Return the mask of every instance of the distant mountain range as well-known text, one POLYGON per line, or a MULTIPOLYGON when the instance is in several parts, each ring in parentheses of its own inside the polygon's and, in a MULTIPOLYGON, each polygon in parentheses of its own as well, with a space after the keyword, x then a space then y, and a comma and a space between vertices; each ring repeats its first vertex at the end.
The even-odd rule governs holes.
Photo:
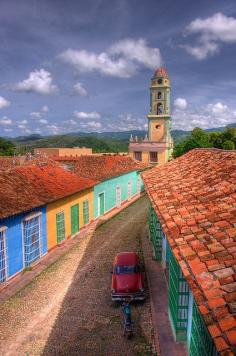
MULTIPOLYGON (((145 137, 146 131, 134 131, 113 132, 89 133, 82 132, 74 133, 70 133, 62 135, 43 136, 36 134, 25 136, 20 136, 10 139, 17 147, 20 151, 24 152, 36 147, 72 147, 81 146, 94 148, 93 149, 94 152, 123 152, 127 151, 128 147, 129 139, 131 134, 138 137, 145 137)), ((175 144, 190 135, 191 131, 179 130, 171 130, 172 134, 175 144)), ((205 131, 212 132, 216 131, 220 132, 224 131, 228 127, 236 127, 236 122, 235 124, 231 124, 224 127, 220 127, 208 129, 205 131)))

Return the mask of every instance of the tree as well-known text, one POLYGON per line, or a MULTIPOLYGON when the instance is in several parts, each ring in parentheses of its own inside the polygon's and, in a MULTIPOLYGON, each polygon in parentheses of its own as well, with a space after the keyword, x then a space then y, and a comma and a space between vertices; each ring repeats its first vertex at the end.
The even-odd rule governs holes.
POLYGON ((14 144, 10 141, 3 138, 0 138, 0 156, 10 156, 14 154, 15 148, 14 144))
POLYGON ((228 150, 233 150, 235 149, 235 145, 233 141, 229 140, 225 140, 227 141, 224 141, 222 147, 223 145, 223 149, 228 150))

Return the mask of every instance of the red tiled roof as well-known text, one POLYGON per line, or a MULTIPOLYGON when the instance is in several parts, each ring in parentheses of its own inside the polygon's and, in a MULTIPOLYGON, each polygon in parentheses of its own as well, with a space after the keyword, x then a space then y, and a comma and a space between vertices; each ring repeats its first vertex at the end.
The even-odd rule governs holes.
POLYGON ((185 277, 191 288, 200 311, 207 324, 218 351, 229 349, 236 353, 236 237, 236 151, 226 151, 214 149, 195 149, 175 160, 162 166, 154 168, 142 174, 147 192, 169 242, 173 252, 179 263, 185 277))
POLYGON ((90 155, 85 156, 75 157, 61 157, 53 158, 58 162, 64 163, 68 163, 68 166, 77 174, 82 177, 89 178, 101 181, 130 172, 136 170, 142 170, 148 167, 148 165, 134 160, 128 156, 112 155, 110 156, 106 155, 96 156, 90 155))
POLYGON ((79 177, 72 173, 66 171, 60 167, 54 166, 56 167, 45 165, 47 166, 27 166, 17 167, 7 171, 0 172, 0 218, 4 218, 21 212, 26 211, 53 201, 86 189, 91 187, 96 184, 95 180, 88 179, 79 177))
POLYGON ((5 156, 0 156, 0 170, 6 170, 16 166, 18 166, 20 165, 21 157, 5 156))
POLYGON ((169 77, 167 72, 166 69, 165 69, 162 67, 161 67, 157 69, 154 74, 154 78, 157 77, 162 77, 168 79, 169 77))

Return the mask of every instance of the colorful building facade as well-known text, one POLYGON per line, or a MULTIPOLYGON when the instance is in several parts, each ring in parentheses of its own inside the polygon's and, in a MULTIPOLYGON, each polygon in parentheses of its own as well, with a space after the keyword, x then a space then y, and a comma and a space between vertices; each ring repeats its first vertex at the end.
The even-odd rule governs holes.
POLYGON ((158 68, 155 72, 151 80, 150 95, 150 110, 148 116, 148 135, 140 141, 136 138, 130 137, 129 153, 132 158, 142 162, 158 165, 168 162, 171 158, 173 147, 173 140, 170 131, 171 127, 170 104, 170 91, 171 93, 170 83, 167 71, 163 68, 158 68))
POLYGON ((124 202, 132 200, 135 196, 139 195, 143 189, 143 183, 138 171, 127 173, 104 181, 94 186, 94 217, 95 219, 103 215, 111 210, 115 208, 120 208, 124 202))
POLYGON ((61 243, 65 241, 67 238, 72 237, 77 234, 80 230, 90 223, 93 219, 93 203, 94 199, 93 188, 90 188, 74 194, 55 201, 51 203, 47 204, 46 212, 47 218, 47 232, 48 248, 49 250, 61 243))
POLYGON ((28 165, 0 172, 0 178, 1 182, 0 191, 1 198, 0 203, 0 285, 4 283, 27 267, 31 266, 43 257, 49 250, 57 245, 62 243, 65 239, 77 234, 82 228, 90 223, 93 219, 93 187, 96 182, 85 178, 81 178, 57 166, 44 165, 40 166, 28 165))
POLYGON ((21 271, 25 268, 31 265, 48 252, 46 229, 46 208, 44 205, 43 207, 39 207, 30 211, 22 213, 0 220, 0 284, 5 282, 21 271))
POLYGON ((204 355, 209 356, 223 355, 232 356, 236 354, 236 319, 234 306, 236 302, 236 273, 235 269, 236 257, 235 253, 236 245, 236 197, 235 193, 236 179, 235 171, 236 163, 236 152, 213 149, 196 149, 183 156, 161 167, 155 168, 143 173, 143 177, 146 190, 150 199, 149 221, 149 234, 153 249, 153 258, 163 266, 163 272, 167 277, 169 319, 172 327, 174 337, 176 341, 185 342, 190 356, 204 355))
POLYGON ((129 157, 128 156, 114 155, 98 155, 94 156, 87 156, 75 158, 59 157, 54 159, 64 167, 68 169, 82 177, 93 179, 99 182, 94 187, 94 195, 93 202, 94 210, 93 214, 95 219, 103 215, 113 209, 121 207, 125 203, 140 195, 140 193, 144 188, 140 172, 148 167, 148 165, 137 162, 129 157))

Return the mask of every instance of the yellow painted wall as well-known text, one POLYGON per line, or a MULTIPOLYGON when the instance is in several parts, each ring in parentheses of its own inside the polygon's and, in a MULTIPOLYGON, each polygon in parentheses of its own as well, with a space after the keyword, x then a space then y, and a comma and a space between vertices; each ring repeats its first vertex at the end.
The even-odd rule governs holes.
POLYGON ((92 150, 91 148, 79 147, 75 147, 73 148, 38 148, 34 149, 34 154, 44 154, 47 156, 63 156, 61 157, 68 156, 72 156, 74 157, 84 155, 90 155, 92 154, 92 150))
POLYGON ((65 217, 65 238, 71 237, 71 206, 76 205, 74 204, 79 204, 79 227, 80 229, 84 226, 83 221, 83 201, 88 200, 89 202, 89 221, 93 220, 93 188, 91 188, 72 195, 58 200, 47 205, 46 213, 47 219, 47 231, 48 245, 48 249, 50 249, 56 245, 57 245, 56 217, 56 214, 64 211, 65 217))

